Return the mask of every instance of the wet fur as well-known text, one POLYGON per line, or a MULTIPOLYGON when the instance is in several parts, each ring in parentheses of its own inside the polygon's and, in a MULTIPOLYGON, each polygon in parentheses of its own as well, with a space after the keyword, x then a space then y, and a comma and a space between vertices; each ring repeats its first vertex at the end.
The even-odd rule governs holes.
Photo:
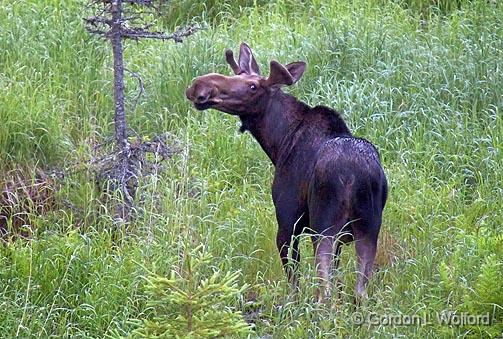
MULTIPOLYGON (((281 257, 291 281, 295 282, 295 267, 300 259, 297 241, 292 241, 292 237, 307 231, 312 234, 315 248, 336 247, 335 253, 339 253, 341 244, 357 240, 357 250, 361 258, 360 269, 362 273, 359 277, 357 287, 357 296, 365 295, 364 288, 370 275, 377 245, 377 239, 381 224, 382 213, 387 197, 387 181, 381 166, 378 151, 369 141, 353 136, 343 119, 335 110, 322 106, 312 107, 281 91, 274 95, 273 103, 262 116, 240 116, 243 124, 241 130, 248 131, 258 140, 275 165, 276 169, 272 190, 279 228, 277 242, 281 257), (293 268, 289 264, 288 251, 292 249, 293 268), (289 122, 287 127, 282 126, 279 122, 282 118, 289 122), (324 236, 331 239, 330 245, 322 243, 324 236), (276 116, 272 125, 266 116, 276 116), (269 142, 274 137, 277 142, 269 142)), ((329 270, 327 262, 320 253, 318 265, 321 265, 319 276, 324 277, 329 270)), ((330 256, 332 262, 337 265, 338 259, 330 256)))

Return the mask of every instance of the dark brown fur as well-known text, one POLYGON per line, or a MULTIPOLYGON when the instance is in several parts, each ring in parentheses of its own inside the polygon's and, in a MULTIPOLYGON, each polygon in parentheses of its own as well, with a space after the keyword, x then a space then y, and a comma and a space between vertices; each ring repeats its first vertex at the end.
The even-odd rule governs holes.
POLYGON ((281 86, 291 85, 300 79, 305 69, 305 62, 296 62, 284 66, 275 61, 271 61, 271 71, 268 78, 261 76, 251 50, 246 44, 241 44, 239 64, 234 61, 231 51, 226 51, 226 57, 236 75, 229 77, 218 74, 210 74, 198 77, 187 91, 187 96, 199 110, 211 108, 239 116, 242 122, 241 131, 249 131, 259 143, 276 167, 272 191, 278 225, 277 244, 281 259, 291 281, 296 281, 294 272, 300 257, 298 249, 298 235, 305 231, 312 233, 316 256, 318 276, 323 280, 319 295, 320 300, 330 292, 330 274, 332 263, 336 266, 342 243, 355 239, 358 259, 358 276, 356 290, 357 297, 365 296, 365 286, 370 275, 376 251, 378 235, 387 194, 387 184, 377 151, 370 142, 353 136, 344 121, 336 111, 323 106, 311 107, 281 90, 281 86), (292 251, 291 266, 288 257, 290 247, 292 251))

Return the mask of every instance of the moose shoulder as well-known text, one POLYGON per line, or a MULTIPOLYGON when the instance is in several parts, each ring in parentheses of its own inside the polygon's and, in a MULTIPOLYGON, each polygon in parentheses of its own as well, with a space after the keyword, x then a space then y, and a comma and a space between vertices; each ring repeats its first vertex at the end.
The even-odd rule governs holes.
POLYGON ((186 92, 187 97, 199 111, 210 108, 238 116, 242 122, 241 131, 250 131, 276 167, 272 190, 278 225, 277 242, 280 257, 290 281, 296 283, 296 268, 300 258, 297 235, 307 231, 312 234, 318 275, 322 285, 318 292, 319 300, 329 295, 331 288, 330 272, 333 265, 337 267, 342 243, 354 240, 358 259, 356 291, 356 298, 365 297, 365 287, 372 273, 383 209, 387 198, 387 184, 385 175, 380 163, 378 152, 370 142, 353 136, 343 120, 336 111, 323 106, 311 107, 281 90, 282 86, 295 84, 301 77, 307 65, 303 62, 295 62, 284 66, 273 60, 270 64, 270 73, 268 77, 261 76, 258 65, 248 45, 241 43, 238 63, 234 59, 232 51, 226 50, 226 59, 236 75, 228 76, 213 73, 198 77, 186 92), (291 248, 292 257, 289 263, 288 253, 291 248))

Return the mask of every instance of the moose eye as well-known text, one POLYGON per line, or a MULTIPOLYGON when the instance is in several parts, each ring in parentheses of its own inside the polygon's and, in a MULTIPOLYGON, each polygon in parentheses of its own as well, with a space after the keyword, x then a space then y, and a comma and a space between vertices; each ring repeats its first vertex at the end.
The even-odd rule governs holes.
POLYGON ((257 86, 254 84, 252 84, 249 86, 252 91, 256 91, 257 90, 257 86))

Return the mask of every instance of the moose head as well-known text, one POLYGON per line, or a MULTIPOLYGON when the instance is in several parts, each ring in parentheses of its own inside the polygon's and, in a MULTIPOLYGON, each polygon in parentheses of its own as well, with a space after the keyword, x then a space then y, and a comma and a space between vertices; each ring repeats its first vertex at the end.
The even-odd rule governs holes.
POLYGON ((187 98, 192 101, 197 109, 202 110, 213 108, 226 113, 242 116, 256 114, 263 112, 271 97, 281 86, 294 84, 300 79, 304 72, 306 66, 306 62, 294 62, 284 66, 274 59, 270 63, 270 73, 268 78, 261 75, 259 67, 250 48, 246 43, 242 43, 240 47, 239 59, 236 63, 232 50, 226 50, 225 56, 235 75, 229 76, 213 73, 198 77, 186 91, 187 98))

